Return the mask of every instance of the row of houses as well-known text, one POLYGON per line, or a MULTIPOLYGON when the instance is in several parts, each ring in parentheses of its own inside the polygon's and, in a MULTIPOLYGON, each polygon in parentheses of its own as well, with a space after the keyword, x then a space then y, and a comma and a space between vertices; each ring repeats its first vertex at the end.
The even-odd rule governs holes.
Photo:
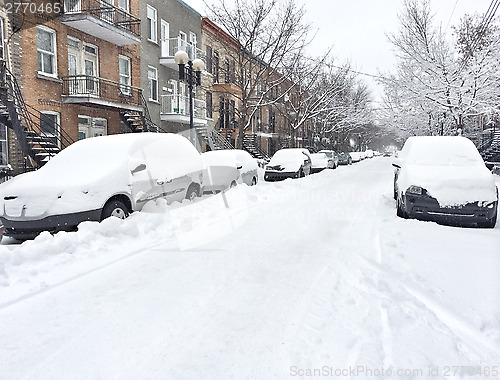
MULTIPOLYGON (((182 133, 190 129, 189 101, 187 84, 179 80, 179 67, 174 60, 175 53, 180 50, 186 51, 191 59, 201 58, 205 63, 201 84, 194 92, 194 118, 200 150, 234 146, 238 143, 238 121, 237 112, 241 91, 235 82, 236 63, 231 52, 239 50, 239 43, 211 21, 180 0, 64 0, 59 3, 62 11, 54 18, 42 13, 12 15, 5 6, 0 9, 0 30, 2 43, 0 49, 0 167, 12 167, 14 175, 41 165, 61 149, 80 139, 111 134, 147 131, 159 131, 182 133)), ((252 126, 244 135, 245 147, 255 155, 272 155, 289 134, 286 120, 269 107, 263 107, 251 120, 252 126)))

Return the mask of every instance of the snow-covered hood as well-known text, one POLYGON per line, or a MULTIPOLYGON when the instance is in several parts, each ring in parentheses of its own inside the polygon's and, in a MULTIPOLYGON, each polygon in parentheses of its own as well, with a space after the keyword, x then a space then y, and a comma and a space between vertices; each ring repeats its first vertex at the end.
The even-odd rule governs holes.
POLYGON ((72 177, 70 181, 63 178, 54 181, 52 177, 44 175, 43 170, 24 174, 14 178, 0 186, 0 215, 11 218, 23 217, 23 219, 35 218, 39 219, 47 216, 93 210, 101 208, 111 194, 126 193, 130 192, 128 174, 126 170, 101 173, 91 182, 87 176, 86 181, 72 177))
POLYGON ((275 153, 266 167, 267 171, 297 172, 304 163, 304 161, 308 157, 299 149, 284 149, 275 153))
POLYGON ((414 165, 407 164, 402 168, 398 178, 398 184, 400 191, 404 191, 411 185, 419 186, 427 190, 430 196, 435 197, 441 206, 455 206, 462 205, 473 202, 492 202, 497 200, 497 190, 492 175, 484 165, 460 166, 436 166, 414 165))

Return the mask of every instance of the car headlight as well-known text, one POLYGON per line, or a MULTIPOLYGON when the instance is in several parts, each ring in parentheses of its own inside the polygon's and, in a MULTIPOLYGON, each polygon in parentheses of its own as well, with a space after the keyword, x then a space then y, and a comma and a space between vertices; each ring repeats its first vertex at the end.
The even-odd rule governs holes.
POLYGON ((418 186, 412 185, 405 191, 408 193, 416 195, 422 195, 424 194, 424 190, 420 187, 418 186))

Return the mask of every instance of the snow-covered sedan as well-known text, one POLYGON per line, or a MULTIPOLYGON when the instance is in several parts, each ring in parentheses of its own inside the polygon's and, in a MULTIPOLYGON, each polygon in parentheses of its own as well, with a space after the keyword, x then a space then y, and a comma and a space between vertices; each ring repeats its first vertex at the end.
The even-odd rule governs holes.
POLYGON ((264 177, 265 181, 276 181, 283 180, 287 178, 296 178, 303 177, 310 174, 312 164, 309 151, 304 148, 285 148, 277 151, 273 156, 265 168, 265 173, 264 177))
POLYGON ((468 138, 456 136, 426 136, 409 138, 393 164, 395 168, 394 185, 394 196, 396 200, 397 215, 404 218, 413 218, 434 221, 452 225, 475 226, 492 228, 496 225, 498 201, 498 192, 492 176, 474 145, 468 138))
POLYGON ((0 186, 0 219, 4 226, 4 235, 22 240, 34 238, 42 231, 58 232, 64 230, 74 230, 78 224, 84 221, 100 221, 111 216, 124 218, 134 211, 140 211, 147 202, 163 198, 169 203, 186 199, 192 199, 200 195, 203 186, 204 164, 195 147, 186 138, 174 134, 158 133, 143 133, 96 137, 78 141, 60 152, 39 170, 18 176, 0 186))
POLYGON ((310 155, 312 162, 311 173, 317 173, 325 169, 334 169, 335 167, 334 161, 333 158, 329 158, 326 154, 327 153, 313 153, 310 155))
POLYGON ((334 166, 333 169, 337 168, 339 164, 339 156, 336 151, 330 150, 321 150, 317 153, 324 153, 329 157, 327 158, 333 159, 334 166))
POLYGON ((249 186, 256 185, 258 181, 258 165, 256 160, 246 151, 237 149, 230 149, 226 150, 216 150, 203 153, 202 157, 207 165, 212 166, 225 165, 233 167, 238 169, 240 174, 239 178, 237 180, 238 183, 243 183, 249 185, 249 186))

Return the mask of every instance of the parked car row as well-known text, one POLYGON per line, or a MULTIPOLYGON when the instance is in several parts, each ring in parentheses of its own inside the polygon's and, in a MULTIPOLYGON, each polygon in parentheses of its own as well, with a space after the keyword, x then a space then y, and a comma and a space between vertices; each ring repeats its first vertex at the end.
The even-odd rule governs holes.
POLYGON ((246 151, 212 152, 200 155, 194 146, 184 137, 173 134, 142 133, 104 136, 78 141, 62 151, 37 171, 22 174, 0 185, 0 220, 3 225, 5 235, 21 240, 32 239, 43 231, 55 232, 75 230, 78 224, 84 221, 100 221, 111 216, 126 218, 130 213, 141 210, 147 202, 163 198, 168 204, 185 199, 192 200, 206 192, 218 192, 240 183, 257 184, 257 163, 246 151))

